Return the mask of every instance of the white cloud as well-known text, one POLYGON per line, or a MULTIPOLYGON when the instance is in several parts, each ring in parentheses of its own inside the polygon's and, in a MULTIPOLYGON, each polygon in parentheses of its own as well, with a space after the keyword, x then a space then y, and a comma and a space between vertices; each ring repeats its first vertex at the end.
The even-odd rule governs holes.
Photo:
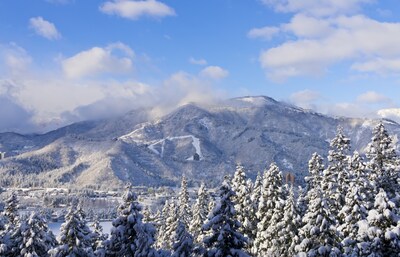
POLYGON ((248 37, 251 38, 259 38, 267 40, 271 40, 273 36, 274 36, 279 33, 280 29, 277 27, 265 26, 267 27, 259 28, 255 28, 251 29, 248 33, 248 37))
POLYGON ((386 118, 394 120, 398 122, 400 122, 400 108, 385 108, 387 109, 382 109, 377 111, 377 115, 378 115, 383 118, 386 118))
POLYGON ((112 73, 119 74, 131 71, 133 67, 133 60, 134 54, 133 50, 126 45, 121 43, 113 43, 104 48, 100 47, 94 47, 88 50, 79 53, 62 61, 62 67, 65 75, 70 78, 77 78, 107 73, 112 73), (114 54, 118 49, 121 53, 120 55, 114 54))
POLYGON ((222 79, 228 76, 229 74, 230 73, 226 70, 218 66, 208 66, 204 68, 200 73, 201 76, 204 77, 219 80, 217 79, 222 79))
POLYGON ((305 90, 299 91, 294 93, 290 95, 289 100, 292 103, 297 106, 307 109, 316 109, 315 101, 316 102, 319 98, 320 100, 321 96, 319 92, 314 91, 307 89, 305 90))
POLYGON ((136 20, 143 16, 148 16, 152 17, 161 18, 167 16, 172 16, 176 15, 174 9, 163 3, 155 0, 114 0, 103 3, 100 7, 100 10, 104 13, 111 15, 117 15, 129 19, 136 20))
POLYGON ((36 33, 37 34, 50 40, 54 40, 62 38, 61 37, 61 35, 56 28, 54 24, 48 21, 43 19, 43 18, 39 16, 37 17, 30 18, 29 23, 30 28, 32 28, 36 33))
POLYGON ((196 65, 200 65, 202 66, 207 65, 207 61, 204 59, 196 59, 192 57, 190 57, 189 60, 190 63, 196 65))
POLYGON ((293 17, 290 23, 281 25, 281 32, 285 32, 289 35, 295 36, 295 40, 291 40, 283 43, 275 47, 262 51, 259 58, 261 64, 270 78, 277 81, 281 81, 291 77, 305 75, 310 75, 314 76, 323 74, 331 65, 346 61, 352 63, 351 69, 361 72, 386 73, 400 73, 400 46, 400 23, 380 22, 361 15, 332 17, 328 19, 305 16, 302 14, 293 17))
POLYGON ((340 14, 351 14, 356 12, 360 10, 361 5, 374 2, 374 0, 261 0, 265 5, 270 6, 279 12, 285 12, 289 13, 292 12, 296 13, 300 12, 308 14, 315 16, 328 16, 340 14))
MULTIPOLYGON (((3 71, 13 75, 17 75, 25 73, 30 65, 32 61, 32 59, 29 55, 25 50, 14 43, 9 43, 8 45, 4 45, 0 44, 0 69, 3 65, 3 71)), ((0 76, 2 73, 0 70, 0 76)))
POLYGON ((357 97, 357 101, 361 103, 369 104, 373 104, 386 103, 391 102, 390 98, 386 97, 386 96, 373 91, 369 91, 362 94, 357 97))

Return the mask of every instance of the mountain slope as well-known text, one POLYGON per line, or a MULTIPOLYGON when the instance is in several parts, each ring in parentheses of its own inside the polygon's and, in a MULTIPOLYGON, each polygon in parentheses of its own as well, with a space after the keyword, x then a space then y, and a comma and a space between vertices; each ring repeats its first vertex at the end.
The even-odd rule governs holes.
MULTIPOLYGON (((6 151, 8 157, 0 161, 1 182, 3 186, 16 184, 50 186, 89 186, 95 188, 115 188, 128 181, 135 185, 174 185, 183 174, 195 181, 205 181, 210 184, 217 184, 225 174, 232 174, 236 163, 240 162, 248 169, 251 177, 274 161, 280 166, 283 171, 295 174, 298 183, 302 183, 302 179, 307 172, 307 163, 313 151, 325 155, 329 146, 329 140, 334 136, 338 125, 343 126, 345 132, 352 140, 353 149, 362 151, 370 140, 372 127, 377 123, 371 120, 329 117, 280 102, 264 96, 229 99, 212 106, 202 107, 191 104, 182 107, 156 121, 149 121, 146 110, 137 110, 115 119, 77 123, 42 135, 21 135, 10 133, 0 134, 0 151, 6 151)), ((385 121, 388 128, 395 136, 400 135, 400 127, 397 123, 385 121)))

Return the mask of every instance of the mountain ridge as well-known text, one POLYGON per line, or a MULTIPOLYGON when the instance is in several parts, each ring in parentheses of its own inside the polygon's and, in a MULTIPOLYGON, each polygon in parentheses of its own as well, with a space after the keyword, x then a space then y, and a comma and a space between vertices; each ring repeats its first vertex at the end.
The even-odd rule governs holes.
MULTIPOLYGON (((326 156, 330 139, 334 136, 338 125, 342 126, 345 132, 352 140, 353 150, 363 151, 371 136, 371 130, 378 120, 332 117, 281 102, 266 96, 246 96, 225 100, 210 106, 199 106, 194 103, 182 106, 170 113, 156 120, 149 119, 149 111, 144 109, 132 111, 121 117, 98 121, 83 121, 40 135, 24 135, 9 133, 0 133, 0 151, 5 152, 8 157, 0 161, 0 185, 7 186, 19 184, 23 186, 72 186, 98 188, 116 188, 127 182, 137 185, 154 186, 175 185, 184 173, 194 184, 204 180, 211 185, 218 184, 225 174, 233 174, 236 163, 240 162, 249 172, 249 177, 254 178, 257 172, 261 171, 272 162, 276 162, 283 171, 295 174, 297 183, 302 183, 302 179, 307 172, 307 162, 314 151, 326 156)), ((400 133, 400 125, 390 120, 384 120, 396 140, 400 133)))

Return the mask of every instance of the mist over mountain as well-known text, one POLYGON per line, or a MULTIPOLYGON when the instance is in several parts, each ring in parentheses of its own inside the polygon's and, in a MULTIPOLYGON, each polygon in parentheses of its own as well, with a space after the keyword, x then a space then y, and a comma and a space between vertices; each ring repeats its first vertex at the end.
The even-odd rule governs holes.
MULTIPOLYGON (((293 173, 298 184, 303 183, 303 178, 307 173, 307 163, 314 151, 326 156, 329 146, 329 140, 333 138, 339 125, 343 127, 344 133, 352 139, 352 149, 362 152, 370 140, 372 128, 377 124, 378 120, 331 117, 284 103, 265 96, 242 97, 225 100, 207 107, 190 104, 178 108, 169 114, 155 121, 149 118, 149 109, 134 110, 120 117, 105 120, 80 122, 43 134, 24 135, 13 133, 0 133, 0 151, 5 153, 6 158, 0 160, 1 186, 21 185, 26 186, 70 186, 100 188, 116 188, 127 182, 137 185, 151 186, 174 185, 185 175, 194 183, 204 181, 211 186, 219 184, 225 174, 233 174, 236 164, 240 163, 245 167, 252 178, 272 162, 276 162, 284 173, 293 173)), ((390 120, 384 120, 385 125, 394 137, 395 143, 400 133, 400 125, 390 120)))

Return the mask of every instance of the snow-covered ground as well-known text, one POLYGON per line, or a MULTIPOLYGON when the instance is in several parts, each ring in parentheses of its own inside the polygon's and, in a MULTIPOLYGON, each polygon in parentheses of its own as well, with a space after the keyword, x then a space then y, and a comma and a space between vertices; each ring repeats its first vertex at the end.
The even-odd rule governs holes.
MULTIPOLYGON (((61 225, 63 224, 60 222, 52 222, 48 224, 49 228, 57 238, 58 234, 59 236, 61 225)), ((103 232, 109 234, 110 234, 112 226, 112 222, 110 221, 102 221, 104 222, 100 222, 100 224, 103 228, 103 232)), ((90 225, 91 225, 91 222, 87 223, 90 225)))

